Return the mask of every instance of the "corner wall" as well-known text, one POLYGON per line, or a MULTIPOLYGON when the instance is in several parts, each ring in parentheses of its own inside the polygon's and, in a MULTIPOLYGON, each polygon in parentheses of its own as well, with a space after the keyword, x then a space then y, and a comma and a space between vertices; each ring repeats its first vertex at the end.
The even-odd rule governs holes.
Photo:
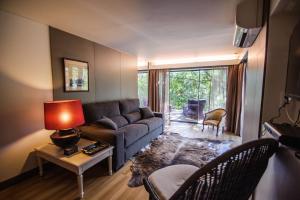
MULTIPOLYGON (((269 22, 268 52, 266 66, 266 70, 264 94, 264 98, 262 116, 262 123, 269 120, 278 114, 278 109, 283 102, 283 98, 285 94, 286 78, 288 64, 289 44, 290 37, 296 24, 300 19, 299 11, 297 15, 290 15, 287 13, 282 13, 271 16, 269 22)), ((299 168, 300 170, 300 160, 295 157, 296 149, 289 148, 283 145, 279 149, 275 156, 270 159, 268 167, 259 184, 254 195, 256 200, 263 200, 270 199, 274 200, 289 199, 299 199, 300 193, 299 187, 300 177, 299 168)), ((289 113, 293 119, 296 119, 298 111, 300 108, 300 103, 299 101, 287 106, 289 113)), ((274 122, 279 123, 288 122, 286 115, 283 111, 281 117, 274 122)), ((268 133, 265 137, 271 137, 268 133)))
POLYGON ((31 169, 36 166, 35 159, 33 155, 34 148, 48 142, 49 140, 49 131, 44 130, 43 113, 43 102, 52 100, 52 85, 50 56, 49 35, 48 26, 34 22, 30 20, 15 15, 0 11, 0 90, 1 94, 0 103, 0 125, 1 129, 0 150, 0 182, 4 181, 31 169))

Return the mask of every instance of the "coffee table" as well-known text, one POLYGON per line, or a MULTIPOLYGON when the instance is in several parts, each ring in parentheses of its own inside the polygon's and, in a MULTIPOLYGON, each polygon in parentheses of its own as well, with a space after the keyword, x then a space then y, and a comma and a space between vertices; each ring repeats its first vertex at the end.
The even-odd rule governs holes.
POLYGON ((110 146, 102 150, 91 156, 85 154, 80 151, 83 147, 93 143, 94 141, 89 140, 81 138, 77 145, 79 148, 79 152, 73 155, 69 156, 65 156, 63 153, 63 149, 51 143, 45 145, 34 149, 35 150, 39 168, 39 172, 40 176, 43 176, 43 160, 46 160, 50 162, 60 166, 70 171, 75 173, 77 175, 77 179, 79 192, 79 198, 83 198, 84 194, 83 187, 83 173, 88 169, 106 158, 108 158, 109 175, 112 175, 112 164, 113 146, 110 146))

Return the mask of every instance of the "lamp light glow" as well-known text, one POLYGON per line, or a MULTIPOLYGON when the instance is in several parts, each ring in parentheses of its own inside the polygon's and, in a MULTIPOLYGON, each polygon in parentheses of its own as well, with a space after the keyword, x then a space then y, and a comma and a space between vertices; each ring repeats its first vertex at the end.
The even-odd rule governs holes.
POLYGON ((71 119, 71 117, 69 113, 65 112, 63 113, 61 113, 60 118, 60 119, 62 123, 66 123, 70 121, 71 119))

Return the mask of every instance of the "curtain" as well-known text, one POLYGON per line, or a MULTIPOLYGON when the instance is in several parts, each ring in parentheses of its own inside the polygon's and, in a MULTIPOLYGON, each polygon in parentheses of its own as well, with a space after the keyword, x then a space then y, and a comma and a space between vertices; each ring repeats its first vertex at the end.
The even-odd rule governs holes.
POLYGON ((149 81, 148 88, 149 86, 148 93, 148 104, 151 109, 156 112, 160 112, 160 108, 159 93, 159 70, 155 69, 151 69, 153 70, 149 70, 149 81))
POLYGON ((228 73, 227 69, 229 68, 227 67, 213 67, 212 70, 209 70, 211 78, 210 87, 210 93, 208 97, 208 101, 209 100, 206 104, 206 107, 207 111, 219 108, 225 108, 226 104, 226 94, 227 82, 226 77, 227 79, 226 73, 228 73))
POLYGON ((148 104, 151 109, 156 112, 160 112, 164 113, 168 112, 168 101, 169 97, 168 93, 169 81, 168 75, 169 73, 167 69, 150 69, 149 72, 148 100, 148 104))
POLYGON ((228 68, 227 89, 227 94, 226 109, 227 113, 226 120, 226 130, 235 133, 236 135, 240 135, 241 112, 242 104, 242 98, 243 84, 245 63, 240 63, 239 65, 235 65, 231 66, 228 68))

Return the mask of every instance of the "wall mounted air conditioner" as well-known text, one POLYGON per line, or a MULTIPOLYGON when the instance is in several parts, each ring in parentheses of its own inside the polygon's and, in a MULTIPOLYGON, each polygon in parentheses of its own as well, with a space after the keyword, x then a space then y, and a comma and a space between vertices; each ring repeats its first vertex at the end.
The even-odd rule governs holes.
POLYGON ((233 42, 236 47, 246 48, 252 46, 252 45, 256 39, 263 25, 263 0, 244 0, 238 4, 236 10, 236 27, 234 36, 234 40, 233 42))

